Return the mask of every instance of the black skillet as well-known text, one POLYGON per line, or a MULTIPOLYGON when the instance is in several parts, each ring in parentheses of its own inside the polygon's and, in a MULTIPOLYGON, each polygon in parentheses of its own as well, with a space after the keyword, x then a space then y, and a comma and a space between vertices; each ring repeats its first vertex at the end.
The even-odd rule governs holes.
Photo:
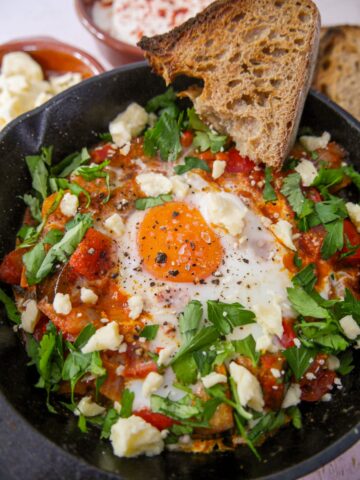
MULTIPOLYGON (((87 436, 78 431, 74 417, 51 414, 46 410, 44 392, 33 387, 37 376, 32 369, 26 367, 27 359, 22 345, 3 314, 0 331, 0 479, 12 480, 105 479, 121 478, 134 480, 155 479, 160 480, 194 478, 198 480, 253 479, 291 479, 300 477, 320 467, 342 453, 360 438, 360 385, 357 380, 360 355, 356 355, 356 368, 344 381, 344 389, 334 393, 332 402, 312 404, 303 406, 304 427, 300 432, 288 427, 282 430, 259 449, 263 461, 258 462, 247 448, 239 448, 235 453, 204 455, 194 455, 178 453, 166 453, 154 458, 119 459, 113 455, 109 442, 98 440, 98 432, 92 430, 87 436)), ((141 104, 164 90, 163 81, 152 74, 144 62, 106 73, 88 80, 55 98, 43 106, 13 122, 0 135, 0 257, 13 248, 16 233, 21 223, 24 207, 18 197, 29 189, 30 182, 24 160, 24 155, 37 153, 42 145, 54 145, 55 158, 59 159, 85 145, 91 146, 97 139, 96 133, 107 131, 109 122, 133 100, 141 104)), ((311 91, 308 97, 301 125, 311 126, 316 132, 329 131, 334 139, 346 148, 354 165, 360 168, 360 124, 340 108, 321 95, 311 91)))

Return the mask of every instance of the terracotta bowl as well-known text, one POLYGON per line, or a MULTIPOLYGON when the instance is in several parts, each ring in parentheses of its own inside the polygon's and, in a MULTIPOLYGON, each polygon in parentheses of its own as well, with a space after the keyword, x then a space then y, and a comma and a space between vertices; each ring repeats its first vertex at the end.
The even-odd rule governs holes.
POLYGON ((121 41, 113 37, 106 32, 100 29, 94 22, 92 16, 92 7, 96 0, 75 0, 75 6, 78 17, 83 25, 95 38, 101 52, 104 56, 113 66, 117 66, 138 61, 144 58, 142 51, 138 47, 121 41))
POLYGON ((46 76, 53 73, 63 74, 69 72, 76 72, 81 74, 85 79, 106 71, 102 65, 87 53, 73 46, 61 42, 49 37, 26 37, 28 38, 17 39, 0 45, 0 65, 4 55, 10 52, 19 51, 23 51, 31 55, 32 58, 40 64, 46 76))

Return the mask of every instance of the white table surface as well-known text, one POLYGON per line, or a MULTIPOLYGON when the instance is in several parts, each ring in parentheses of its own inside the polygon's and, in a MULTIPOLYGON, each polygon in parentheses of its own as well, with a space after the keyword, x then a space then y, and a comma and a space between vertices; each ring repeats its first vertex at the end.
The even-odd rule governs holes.
MULTIPOLYGON (((98 49, 94 38, 82 27, 77 18, 72 0, 0 0, 0 43, 20 37, 45 35, 53 37, 79 47, 90 53, 107 68, 111 67, 101 55, 98 49)), ((359 443, 329 464, 303 479, 310 480, 359 480, 360 476, 360 443, 359 443)), ((323 25, 350 24, 360 24, 360 0, 314 0, 320 9, 323 25)))

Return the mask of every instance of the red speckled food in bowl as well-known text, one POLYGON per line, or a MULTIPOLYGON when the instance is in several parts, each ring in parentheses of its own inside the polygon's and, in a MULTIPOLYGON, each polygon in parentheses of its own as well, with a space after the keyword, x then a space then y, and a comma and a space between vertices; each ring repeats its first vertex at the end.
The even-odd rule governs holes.
POLYGON ((102 65, 87 53, 73 46, 61 42, 49 37, 26 37, 28 38, 18 39, 0 45, 0 65, 5 54, 17 51, 23 51, 31 55, 34 60, 40 64, 46 76, 50 74, 64 74, 68 72, 80 73, 83 78, 88 78, 105 71, 102 65))
POLYGON ((143 59, 143 53, 138 47, 121 41, 113 37, 106 32, 100 29, 95 23, 92 16, 92 8, 96 0, 75 0, 75 5, 78 17, 86 29, 96 38, 99 48, 104 56, 113 66, 117 66, 128 63, 134 62, 143 59))

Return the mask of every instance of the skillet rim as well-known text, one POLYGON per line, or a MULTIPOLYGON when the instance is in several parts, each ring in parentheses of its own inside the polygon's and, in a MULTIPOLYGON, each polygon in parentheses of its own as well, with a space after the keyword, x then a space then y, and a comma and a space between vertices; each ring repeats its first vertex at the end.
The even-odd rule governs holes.
MULTIPOLYGON (((321 451, 303 461, 292 466, 266 476, 259 477, 255 480, 289 480, 303 476, 325 465, 335 458, 343 453, 357 442, 360 438, 360 422, 341 437, 321 451)), ((84 84, 96 83, 97 81, 109 78, 120 73, 145 68, 149 68, 149 64, 145 61, 141 61, 114 69, 87 79, 80 83, 63 92, 37 108, 18 117, 7 125, 0 133, 0 146, 8 131, 20 125, 29 119, 41 115, 50 106, 62 101, 70 92, 74 93, 83 88, 84 84)), ((0 392, 0 403, 4 403, 11 409, 14 416, 25 425, 35 436, 38 435, 60 455, 64 455, 79 463, 83 468, 87 467, 99 475, 109 479, 122 478, 119 474, 110 471, 104 470, 89 462, 85 459, 67 451, 33 426, 10 402, 1 389, 0 392)), ((328 108, 344 119, 351 129, 355 129, 360 136, 360 122, 341 107, 322 94, 311 89, 308 94, 322 103, 328 108)))

